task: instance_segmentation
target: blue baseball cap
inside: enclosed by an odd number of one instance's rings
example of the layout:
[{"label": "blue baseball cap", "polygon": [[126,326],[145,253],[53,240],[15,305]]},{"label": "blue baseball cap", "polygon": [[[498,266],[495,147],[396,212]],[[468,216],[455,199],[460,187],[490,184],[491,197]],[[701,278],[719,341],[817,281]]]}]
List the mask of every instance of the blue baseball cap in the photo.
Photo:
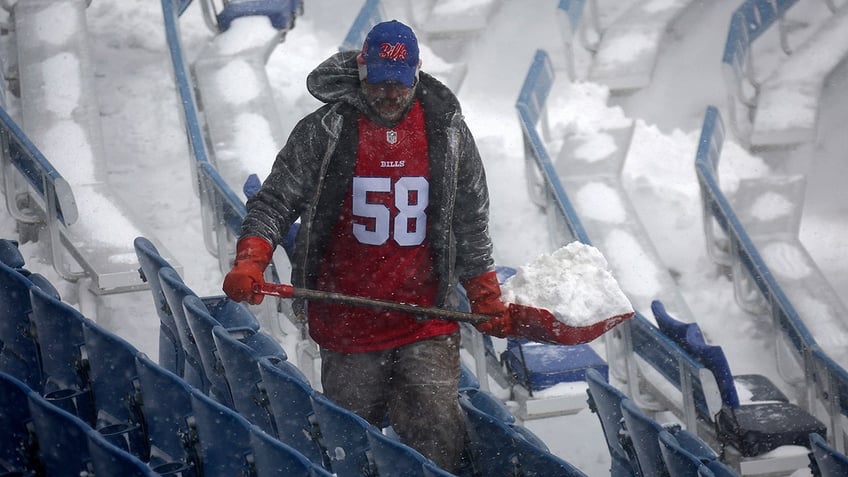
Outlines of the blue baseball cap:
[{"label": "blue baseball cap", "polygon": [[396,20],[392,20],[377,24],[369,32],[364,42],[360,61],[364,62],[367,70],[366,79],[371,85],[387,81],[397,81],[409,87],[414,86],[419,64],[419,50],[416,36],[410,27]]}]

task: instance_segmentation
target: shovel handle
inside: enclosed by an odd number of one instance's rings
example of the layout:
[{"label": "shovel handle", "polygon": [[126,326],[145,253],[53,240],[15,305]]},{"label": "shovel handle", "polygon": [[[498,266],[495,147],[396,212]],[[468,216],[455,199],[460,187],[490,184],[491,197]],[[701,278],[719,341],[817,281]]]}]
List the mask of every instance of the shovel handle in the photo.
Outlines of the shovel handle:
[{"label": "shovel handle", "polygon": [[285,298],[298,298],[331,303],[361,306],[384,310],[404,312],[416,315],[422,315],[454,321],[467,322],[472,324],[485,322],[493,318],[488,315],[463,312],[433,307],[429,307],[349,295],[344,294],[299,288],[286,284],[268,282],[254,285],[254,293]]}]

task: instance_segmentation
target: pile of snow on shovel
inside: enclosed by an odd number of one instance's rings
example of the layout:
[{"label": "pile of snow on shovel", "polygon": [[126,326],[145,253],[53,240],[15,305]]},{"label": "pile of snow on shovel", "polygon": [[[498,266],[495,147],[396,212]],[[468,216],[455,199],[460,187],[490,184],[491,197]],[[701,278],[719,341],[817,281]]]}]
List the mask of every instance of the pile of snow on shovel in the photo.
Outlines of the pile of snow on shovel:
[{"label": "pile of snow on shovel", "polygon": [[633,307],[621,289],[609,270],[607,261],[597,248],[575,241],[557,250],[549,255],[545,254],[538,257],[530,264],[520,267],[515,275],[509,278],[502,287],[502,299],[507,302],[547,309],[561,322],[577,327],[588,326],[612,317],[633,312]]}]

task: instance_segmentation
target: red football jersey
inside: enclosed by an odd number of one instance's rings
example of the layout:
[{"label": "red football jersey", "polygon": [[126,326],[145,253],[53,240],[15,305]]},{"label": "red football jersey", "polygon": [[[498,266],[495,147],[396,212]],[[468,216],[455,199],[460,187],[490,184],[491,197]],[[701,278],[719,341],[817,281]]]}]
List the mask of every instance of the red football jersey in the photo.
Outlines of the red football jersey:
[{"label": "red football jersey", "polygon": [[[353,180],[322,262],[318,284],[320,290],[432,307],[437,291],[437,280],[427,234],[429,194],[429,163],[423,111],[417,100],[410,112],[396,127],[389,128],[377,125],[363,116],[359,120],[359,147]],[[334,351],[347,353],[375,351],[403,345],[423,338],[450,333],[457,329],[457,323],[431,319],[420,321],[409,314],[347,305],[310,302],[308,309],[310,334],[317,343]]]}]

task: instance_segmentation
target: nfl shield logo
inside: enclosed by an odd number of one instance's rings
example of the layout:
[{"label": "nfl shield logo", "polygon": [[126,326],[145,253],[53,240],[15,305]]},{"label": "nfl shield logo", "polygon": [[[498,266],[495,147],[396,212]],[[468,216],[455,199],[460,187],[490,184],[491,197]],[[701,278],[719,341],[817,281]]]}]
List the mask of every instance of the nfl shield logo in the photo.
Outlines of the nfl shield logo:
[{"label": "nfl shield logo", "polygon": [[395,144],[397,143],[398,137],[397,132],[393,130],[387,131],[386,138],[386,139],[389,144]]}]

